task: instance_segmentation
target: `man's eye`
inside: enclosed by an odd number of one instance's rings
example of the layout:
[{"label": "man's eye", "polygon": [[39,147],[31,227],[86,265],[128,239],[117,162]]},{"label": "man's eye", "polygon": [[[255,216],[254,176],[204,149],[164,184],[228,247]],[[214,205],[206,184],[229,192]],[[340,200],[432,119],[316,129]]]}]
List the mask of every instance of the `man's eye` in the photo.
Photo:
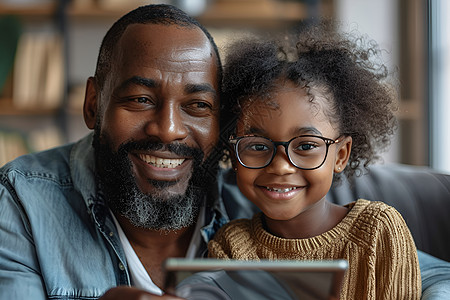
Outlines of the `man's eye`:
[{"label": "man's eye", "polygon": [[133,98],[132,100],[138,103],[145,103],[149,102],[149,99],[146,97],[135,97],[137,98]]},{"label": "man's eye", "polygon": [[210,114],[213,110],[213,106],[209,102],[201,101],[194,101],[196,102],[192,102],[185,106],[185,110],[191,114],[200,116],[204,114]]},{"label": "man's eye", "polygon": [[124,108],[133,111],[139,111],[144,110],[153,109],[156,107],[157,103],[152,97],[147,95],[142,95],[144,96],[134,96],[122,97],[118,100]]},{"label": "man's eye", "polygon": [[133,105],[136,106],[136,105],[140,108],[146,108],[155,106],[155,102],[151,97],[145,96],[139,96],[135,97],[131,97],[128,99],[129,103],[129,105]]},{"label": "man's eye", "polygon": [[211,108],[211,105],[205,102],[195,102],[194,104],[193,102],[193,107],[194,107],[198,109],[204,109]]}]

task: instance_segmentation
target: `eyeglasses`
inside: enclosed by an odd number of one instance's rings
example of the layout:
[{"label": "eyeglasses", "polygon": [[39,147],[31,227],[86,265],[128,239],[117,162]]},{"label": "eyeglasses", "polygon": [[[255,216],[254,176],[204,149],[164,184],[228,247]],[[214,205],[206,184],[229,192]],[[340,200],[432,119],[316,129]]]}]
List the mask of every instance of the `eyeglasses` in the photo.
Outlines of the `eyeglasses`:
[{"label": "eyeglasses", "polygon": [[257,136],[252,136],[230,137],[229,142],[234,145],[235,152],[239,162],[243,166],[250,169],[260,169],[269,165],[272,161],[276,154],[277,148],[280,145],[284,146],[286,154],[290,162],[297,168],[305,170],[311,170],[319,168],[325,161],[327,156],[329,145],[340,142],[340,136],[335,140],[319,136],[311,135],[301,135],[293,138],[287,142],[275,141],[265,137]]}]

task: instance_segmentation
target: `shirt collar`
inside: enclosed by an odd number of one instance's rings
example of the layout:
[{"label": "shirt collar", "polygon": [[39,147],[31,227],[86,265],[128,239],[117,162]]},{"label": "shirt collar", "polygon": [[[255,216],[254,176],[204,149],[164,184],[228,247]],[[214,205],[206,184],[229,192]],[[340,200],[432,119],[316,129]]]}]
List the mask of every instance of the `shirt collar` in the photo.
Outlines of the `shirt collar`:
[{"label": "shirt collar", "polygon": [[91,133],[86,136],[74,144],[73,148],[70,154],[70,167],[75,189],[81,194],[86,203],[87,207],[91,207],[94,203],[97,196],[97,186],[95,176],[95,168],[94,149],[92,145],[93,137],[93,133]]}]

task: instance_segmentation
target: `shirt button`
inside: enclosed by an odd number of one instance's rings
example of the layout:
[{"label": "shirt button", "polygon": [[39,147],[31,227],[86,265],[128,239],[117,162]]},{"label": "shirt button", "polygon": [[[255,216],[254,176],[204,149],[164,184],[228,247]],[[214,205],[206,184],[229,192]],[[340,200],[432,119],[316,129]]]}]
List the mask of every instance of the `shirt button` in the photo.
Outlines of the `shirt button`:
[{"label": "shirt button", "polygon": [[119,263],[119,269],[122,271],[126,270],[125,269],[124,265],[121,263]]},{"label": "shirt button", "polygon": [[113,231],[109,232],[109,236],[111,237],[115,234],[112,232]]}]

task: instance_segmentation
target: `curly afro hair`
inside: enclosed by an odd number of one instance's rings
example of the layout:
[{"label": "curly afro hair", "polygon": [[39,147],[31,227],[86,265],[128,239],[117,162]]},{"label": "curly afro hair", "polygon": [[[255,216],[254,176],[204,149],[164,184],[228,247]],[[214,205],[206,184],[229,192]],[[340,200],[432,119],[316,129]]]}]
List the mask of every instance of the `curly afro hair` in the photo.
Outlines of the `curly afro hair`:
[{"label": "curly afro hair", "polygon": [[[367,169],[368,165],[380,159],[380,153],[387,149],[397,126],[395,114],[397,94],[386,67],[380,62],[381,52],[376,43],[358,35],[345,35],[334,30],[336,24],[329,21],[303,27],[296,32],[283,35],[281,39],[263,37],[248,38],[234,42],[227,49],[223,74],[222,99],[222,142],[236,131],[236,123],[244,106],[256,101],[264,101],[270,103],[270,92],[274,91],[281,80],[288,80],[305,89],[309,95],[310,101],[314,103],[314,95],[318,90],[322,91],[329,101],[331,107],[325,112],[343,135],[351,136],[353,141],[349,162],[344,171],[345,176],[359,175]],[[334,180],[339,181],[339,173]]]}]

